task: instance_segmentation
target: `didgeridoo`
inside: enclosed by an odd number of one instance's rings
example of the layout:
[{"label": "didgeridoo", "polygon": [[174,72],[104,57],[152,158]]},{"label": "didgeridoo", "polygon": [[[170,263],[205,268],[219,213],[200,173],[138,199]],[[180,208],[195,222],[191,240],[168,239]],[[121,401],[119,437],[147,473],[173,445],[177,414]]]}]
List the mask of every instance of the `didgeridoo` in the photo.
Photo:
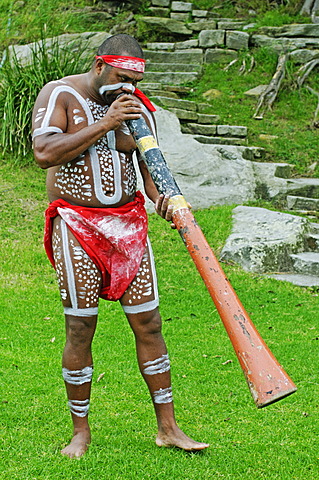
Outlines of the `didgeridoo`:
[{"label": "didgeridoo", "polygon": [[139,151],[149,171],[159,193],[170,196],[169,202],[173,207],[173,221],[199,272],[211,296],[230,339],[244,374],[252,396],[257,407],[262,408],[283,398],[293,393],[297,390],[296,386],[278,362],[263,340],[253,324],[217,260],[188,206],[180,190],[167,165],[164,157],[156,141],[144,119],[140,119],[127,121],[128,126],[136,142]]}]

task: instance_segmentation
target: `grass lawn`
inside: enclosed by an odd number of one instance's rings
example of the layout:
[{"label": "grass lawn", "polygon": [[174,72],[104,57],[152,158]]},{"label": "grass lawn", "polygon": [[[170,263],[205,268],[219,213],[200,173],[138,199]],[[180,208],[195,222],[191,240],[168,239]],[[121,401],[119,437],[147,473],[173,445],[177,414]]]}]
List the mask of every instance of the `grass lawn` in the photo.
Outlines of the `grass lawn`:
[{"label": "grass lawn", "polygon": [[[201,454],[188,454],[175,449],[160,449],[155,445],[156,425],[149,395],[138,371],[132,334],[118,304],[101,302],[99,323],[94,343],[95,370],[90,417],[94,440],[87,455],[79,461],[62,457],[59,452],[70,438],[71,426],[61,374],[60,359],[64,341],[64,323],[54,272],[46,258],[42,245],[43,212],[46,205],[43,172],[35,167],[15,168],[2,165],[0,169],[0,238],[0,347],[1,351],[0,480],[69,480],[74,479],[151,480],[244,479],[290,480],[319,479],[318,418],[318,292],[242,272],[238,267],[224,265],[225,271],[256,326],[271,349],[298,386],[298,393],[262,410],[256,409],[229,340],[208,293],[176,231],[158,217],[150,215],[150,232],[157,261],[164,333],[171,357],[177,419],[180,427],[197,440],[211,442],[211,449]],[[194,213],[214,251],[219,252],[230,230],[231,222],[231,207],[216,207]],[[102,372],[105,377],[96,382]]]}]

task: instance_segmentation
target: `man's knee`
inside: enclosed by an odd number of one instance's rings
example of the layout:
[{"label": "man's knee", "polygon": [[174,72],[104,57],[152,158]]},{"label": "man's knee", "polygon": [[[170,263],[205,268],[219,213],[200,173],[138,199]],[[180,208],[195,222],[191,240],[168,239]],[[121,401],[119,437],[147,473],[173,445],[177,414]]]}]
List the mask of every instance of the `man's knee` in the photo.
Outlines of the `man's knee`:
[{"label": "man's knee", "polygon": [[160,334],[162,329],[162,323],[160,315],[158,309],[156,309],[149,312],[144,312],[134,316],[134,318],[129,319],[133,330],[135,334],[139,336],[141,335],[145,336],[146,335],[153,335]]},{"label": "man's knee", "polygon": [[96,319],[91,317],[78,317],[66,316],[66,331],[67,341],[72,344],[73,347],[79,347],[91,344],[95,329]]}]

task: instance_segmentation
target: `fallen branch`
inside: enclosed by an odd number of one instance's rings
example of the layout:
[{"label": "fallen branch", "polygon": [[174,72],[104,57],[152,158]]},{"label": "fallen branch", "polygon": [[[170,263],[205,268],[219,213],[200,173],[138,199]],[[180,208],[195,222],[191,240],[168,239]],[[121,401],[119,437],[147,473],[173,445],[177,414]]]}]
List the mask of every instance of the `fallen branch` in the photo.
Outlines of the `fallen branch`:
[{"label": "fallen branch", "polygon": [[303,85],[304,82],[311,72],[319,63],[319,59],[313,59],[305,64],[298,70],[297,75],[299,75],[297,78],[297,84],[299,88]]},{"label": "fallen branch", "polygon": [[319,114],[319,92],[316,92],[315,90],[308,86],[305,87],[313,94],[317,96],[318,100],[317,108],[316,109],[314,114],[314,118],[312,124],[313,127],[318,128],[319,128],[318,116]]},{"label": "fallen branch", "polygon": [[[267,87],[262,93],[259,98],[256,110],[252,118],[258,119],[262,119],[266,108],[269,110],[271,110],[273,104],[278,94],[280,87],[285,75],[285,68],[288,58],[288,54],[281,54],[278,60],[276,71],[270,83]],[[261,114],[259,113],[262,108],[263,110]]]},{"label": "fallen branch", "polygon": [[226,71],[228,71],[232,65],[233,66],[238,60],[239,59],[236,59],[232,60],[226,67],[225,66],[223,70]]},{"label": "fallen branch", "polygon": [[247,66],[246,59],[244,59],[241,66],[239,70],[239,74],[243,74],[250,73],[252,70],[255,64],[255,60],[253,56],[252,55],[248,55],[250,61],[248,69],[247,70]]}]

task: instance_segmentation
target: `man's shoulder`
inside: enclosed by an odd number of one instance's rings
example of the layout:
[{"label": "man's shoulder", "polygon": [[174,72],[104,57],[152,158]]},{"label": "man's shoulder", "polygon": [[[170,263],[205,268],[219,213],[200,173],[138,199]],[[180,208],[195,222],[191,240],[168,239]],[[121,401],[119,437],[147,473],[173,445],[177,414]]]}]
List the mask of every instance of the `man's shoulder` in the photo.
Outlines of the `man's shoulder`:
[{"label": "man's shoulder", "polygon": [[72,76],[64,77],[57,80],[53,80],[47,83],[41,90],[38,95],[38,100],[48,102],[51,97],[53,96],[57,98],[58,96],[61,100],[64,96],[65,100],[68,96],[77,97],[81,102],[80,97],[82,98],[81,91],[81,79],[79,75]]}]

